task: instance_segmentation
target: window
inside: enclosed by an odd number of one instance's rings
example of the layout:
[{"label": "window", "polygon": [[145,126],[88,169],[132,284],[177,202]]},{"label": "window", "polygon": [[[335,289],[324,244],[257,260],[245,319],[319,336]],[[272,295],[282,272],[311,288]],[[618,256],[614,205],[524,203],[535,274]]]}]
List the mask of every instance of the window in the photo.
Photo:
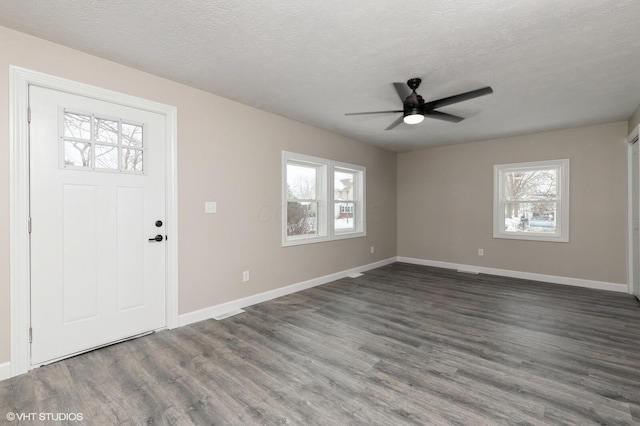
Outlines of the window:
[{"label": "window", "polygon": [[286,238],[288,242],[303,241],[313,241],[325,240],[328,235],[324,210],[327,202],[325,186],[327,165],[310,158],[300,158],[287,160],[285,173],[286,179],[285,183],[286,211]]},{"label": "window", "polygon": [[365,168],[358,166],[283,151],[283,246],[326,241],[335,239],[365,236]]},{"label": "window", "polygon": [[494,238],[505,238],[547,241],[568,242],[569,228],[569,159],[498,165],[494,165]]},{"label": "window", "polygon": [[97,171],[107,171],[129,173],[143,173],[143,157],[144,153],[143,138],[144,125],[140,124],[128,123],[118,119],[99,117],[89,113],[81,113],[62,110],[61,144],[61,167]]},{"label": "window", "polygon": [[362,232],[363,220],[362,202],[363,190],[361,183],[364,173],[363,169],[346,166],[335,165],[333,169],[334,173],[333,180],[333,202],[334,206],[333,211],[333,225],[334,237],[350,236],[355,233]]}]

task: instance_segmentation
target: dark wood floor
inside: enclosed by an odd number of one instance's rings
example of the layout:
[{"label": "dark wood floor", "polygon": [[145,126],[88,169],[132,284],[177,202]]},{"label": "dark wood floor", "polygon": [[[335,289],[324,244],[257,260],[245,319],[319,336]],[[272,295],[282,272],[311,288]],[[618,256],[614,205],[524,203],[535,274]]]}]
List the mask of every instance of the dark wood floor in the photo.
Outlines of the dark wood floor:
[{"label": "dark wood floor", "polygon": [[335,425],[358,424],[450,424],[473,425],[506,424],[640,424],[640,304],[632,295],[481,275],[468,275],[440,269],[398,263],[370,271],[360,278],[342,280],[246,309],[246,313],[220,321],[210,320],[116,345],[33,370],[25,375],[0,382],[0,420],[8,413],[83,413],[83,424],[256,424]]}]

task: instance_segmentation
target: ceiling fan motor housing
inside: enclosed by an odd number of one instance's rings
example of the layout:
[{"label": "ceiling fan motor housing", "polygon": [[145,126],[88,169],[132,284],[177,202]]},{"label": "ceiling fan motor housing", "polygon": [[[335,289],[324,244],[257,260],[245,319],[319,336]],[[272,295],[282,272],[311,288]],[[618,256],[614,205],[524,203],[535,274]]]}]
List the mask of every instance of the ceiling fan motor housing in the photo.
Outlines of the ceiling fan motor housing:
[{"label": "ceiling fan motor housing", "polygon": [[425,102],[422,96],[418,95],[415,90],[404,100],[404,113],[403,111],[404,116],[416,114],[424,114],[424,106]]},{"label": "ceiling fan motor housing", "polygon": [[420,86],[421,82],[421,78],[412,78],[407,81],[407,85],[413,92],[405,99],[403,107],[403,116],[413,115],[418,114],[424,115],[424,100],[421,96],[416,93],[416,89]]}]

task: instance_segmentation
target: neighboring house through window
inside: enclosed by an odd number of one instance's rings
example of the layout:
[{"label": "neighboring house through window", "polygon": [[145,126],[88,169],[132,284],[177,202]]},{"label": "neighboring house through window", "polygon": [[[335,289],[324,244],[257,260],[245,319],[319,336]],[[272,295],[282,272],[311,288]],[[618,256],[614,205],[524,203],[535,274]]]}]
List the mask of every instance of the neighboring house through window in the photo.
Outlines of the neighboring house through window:
[{"label": "neighboring house through window", "polygon": [[365,230],[365,171],[364,167],[283,151],[283,246],[326,241],[334,239],[358,237],[366,235]]},{"label": "neighboring house through window", "polygon": [[497,165],[494,166],[494,238],[504,238],[564,242],[568,242],[569,238],[569,159]]}]

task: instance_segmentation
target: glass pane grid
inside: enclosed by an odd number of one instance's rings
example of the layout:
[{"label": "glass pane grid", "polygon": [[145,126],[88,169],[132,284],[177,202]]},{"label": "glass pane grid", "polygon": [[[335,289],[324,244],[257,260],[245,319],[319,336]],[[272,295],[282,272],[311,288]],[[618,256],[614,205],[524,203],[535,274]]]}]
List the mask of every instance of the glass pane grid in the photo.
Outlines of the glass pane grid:
[{"label": "glass pane grid", "polygon": [[318,202],[307,202],[291,201],[287,203],[287,236],[318,235]]},{"label": "glass pane grid", "polygon": [[100,145],[96,144],[95,147],[96,154],[95,155],[95,167],[98,168],[113,170],[119,170],[118,152],[119,150],[118,146],[104,145]]},{"label": "glass pane grid", "polygon": [[143,152],[142,150],[127,148],[122,148],[122,160],[123,164],[122,166],[122,170],[133,171],[143,171]]},{"label": "glass pane grid", "polygon": [[96,121],[96,133],[95,138],[97,142],[115,144],[119,144],[119,138],[120,130],[118,121],[102,119],[97,118]]},{"label": "glass pane grid", "polygon": [[355,197],[354,192],[355,173],[351,172],[339,171],[334,171],[334,200],[343,201],[349,201],[353,202]]},{"label": "glass pane grid", "polygon": [[63,166],[85,169],[131,173],[142,173],[144,160],[143,126],[138,124],[124,123],[120,120],[97,117],[93,115],[63,111],[62,144]]},{"label": "glass pane grid", "polygon": [[557,198],[557,178],[558,174],[556,169],[546,169],[548,170],[522,171],[513,171],[504,173],[503,180],[503,193],[504,199],[512,201],[526,201],[549,200]]},{"label": "glass pane grid", "polygon": [[340,202],[336,201],[334,204],[334,229],[338,232],[352,231],[356,229],[356,224],[355,222],[357,217],[356,213],[356,205],[352,202]]},{"label": "glass pane grid", "polygon": [[318,167],[313,165],[305,165],[297,163],[288,163],[286,172],[287,188],[287,198],[295,200],[317,200],[318,198],[317,192],[318,184]]},{"label": "glass pane grid", "polygon": [[64,115],[64,128],[63,133],[64,137],[85,140],[91,140],[91,127],[92,119],[91,115],[78,114],[65,112]]},{"label": "glass pane grid", "polygon": [[143,127],[139,125],[132,124],[126,123],[122,123],[122,144],[134,147],[143,147]]},{"label": "glass pane grid", "polygon": [[559,202],[558,185],[559,170],[555,168],[545,168],[541,169],[515,169],[504,171],[502,178],[502,197],[504,204],[504,232],[511,233],[547,234],[557,234],[558,228],[556,221]]},{"label": "glass pane grid", "polygon": [[74,141],[70,140],[64,140],[64,162],[65,166],[84,167],[91,167],[92,149],[91,143]]},{"label": "glass pane grid", "polygon": [[558,231],[557,221],[558,205],[554,202],[537,202],[533,203],[519,202],[505,202],[504,229],[505,232],[510,232],[552,234],[556,234]]}]

